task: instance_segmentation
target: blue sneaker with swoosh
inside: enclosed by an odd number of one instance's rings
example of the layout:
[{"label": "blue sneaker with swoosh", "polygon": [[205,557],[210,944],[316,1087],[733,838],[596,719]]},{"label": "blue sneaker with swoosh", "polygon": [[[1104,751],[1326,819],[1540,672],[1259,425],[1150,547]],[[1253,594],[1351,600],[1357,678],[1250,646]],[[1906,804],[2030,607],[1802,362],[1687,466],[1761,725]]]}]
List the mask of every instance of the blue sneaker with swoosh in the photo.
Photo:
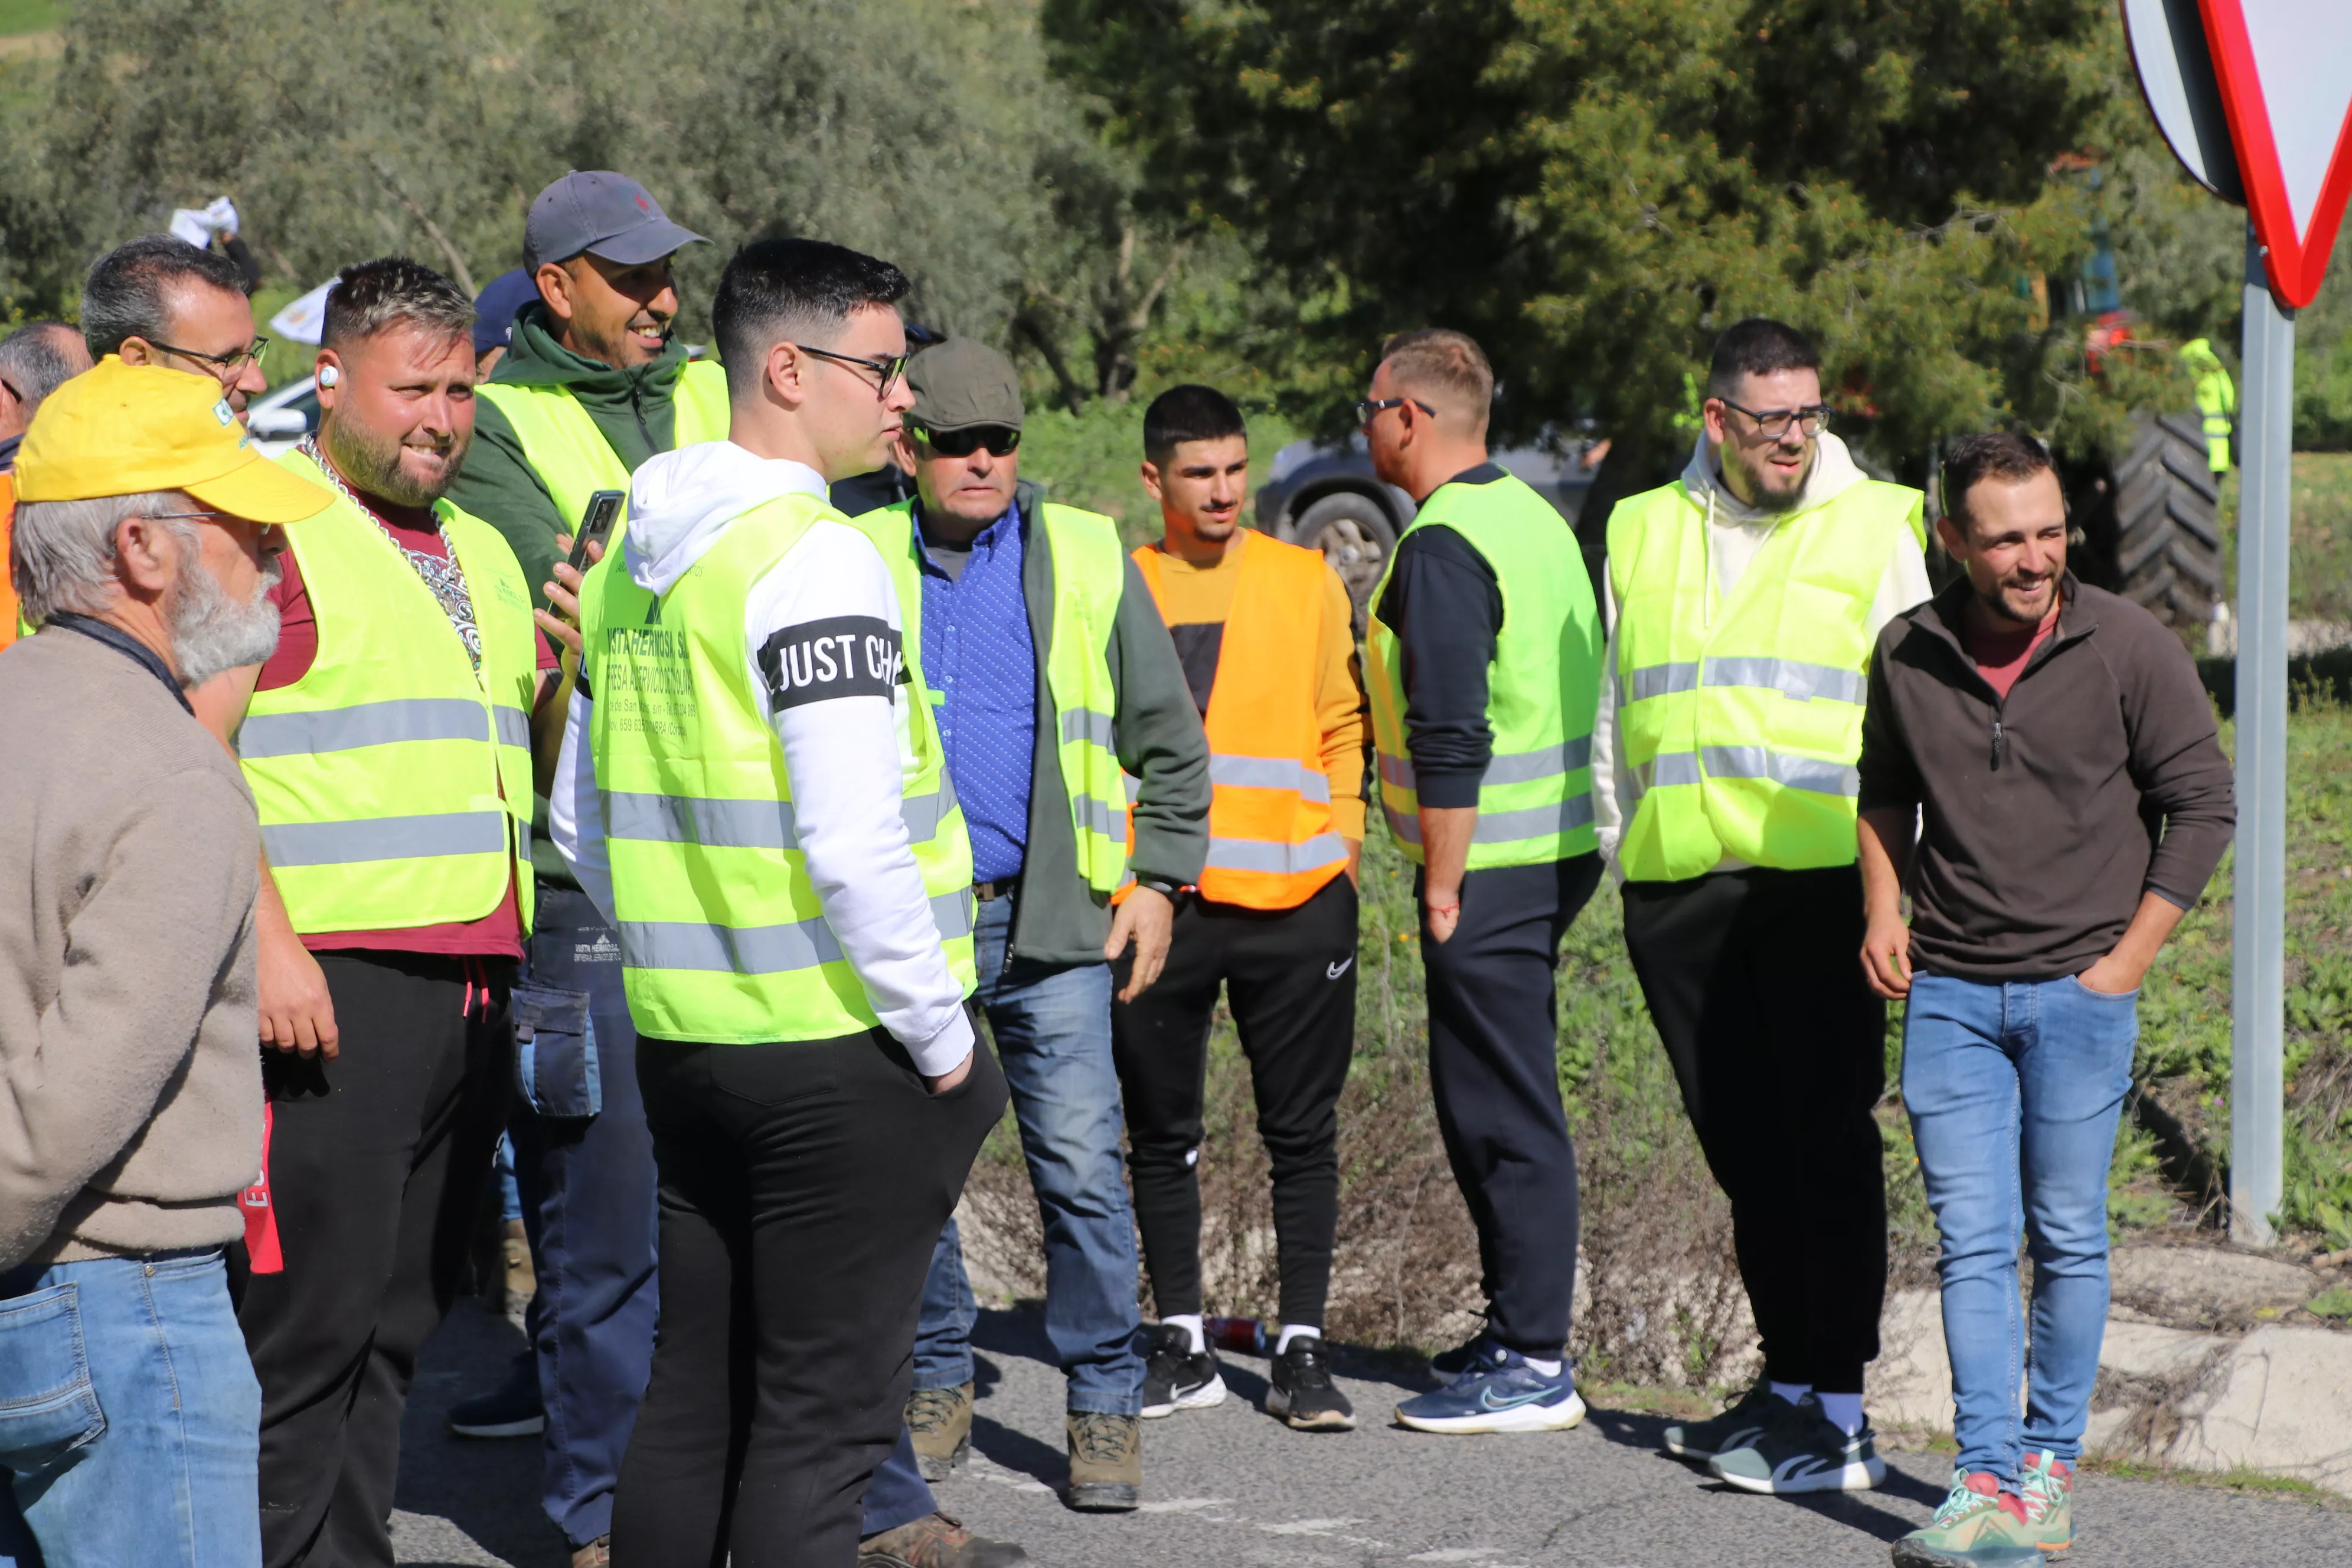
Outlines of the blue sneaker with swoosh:
[{"label": "blue sneaker with swoosh", "polygon": [[1396,1408],[1397,1422],[1418,1431],[1445,1434],[1499,1433],[1565,1430],[1580,1423],[1587,1408],[1574,1389],[1572,1371],[1564,1361],[1558,1373],[1548,1375],[1529,1364],[1525,1357],[1489,1338],[1481,1338],[1469,1365],[1444,1388],[1408,1399]]}]

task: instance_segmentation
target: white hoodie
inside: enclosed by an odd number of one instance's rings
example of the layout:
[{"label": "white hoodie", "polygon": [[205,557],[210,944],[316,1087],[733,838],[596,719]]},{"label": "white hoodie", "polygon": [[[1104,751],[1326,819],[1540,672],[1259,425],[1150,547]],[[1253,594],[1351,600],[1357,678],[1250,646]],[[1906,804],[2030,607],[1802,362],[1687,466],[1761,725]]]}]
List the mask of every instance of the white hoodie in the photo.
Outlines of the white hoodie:
[{"label": "white hoodie", "polygon": [[[820,519],[781,562],[751,585],[745,609],[743,657],[755,690],[768,692],[792,786],[794,833],[825,920],[881,1023],[908,1050],[918,1071],[935,1078],[952,1070],[974,1047],[961,986],[950,973],[901,814],[903,771],[911,760],[911,685],[866,678],[843,660],[843,679],[811,679],[804,632],[839,637],[866,621],[895,656],[902,637],[901,613],[887,566],[867,537],[844,521]],[[747,511],[792,492],[826,497],[823,477],[799,462],[763,459],[728,441],[686,447],[651,458],[633,477],[623,563],[638,587],[664,595]],[[607,920],[614,918],[604,819],[588,735],[592,702],[574,690],[550,805],[551,837]],[[763,672],[759,654],[771,645],[803,653],[795,685],[789,653]]]},{"label": "white hoodie", "polygon": [[[1718,604],[1727,601],[1776,527],[1823,504],[1866,479],[1843,442],[1827,431],[1817,437],[1815,457],[1794,509],[1773,512],[1747,506],[1722,483],[1713,446],[1702,430],[1679,481],[1706,510],[1706,543]],[[1618,882],[1624,880],[1616,850],[1624,825],[1633,816],[1643,788],[1614,746],[1618,611],[1612,579],[1604,572],[1601,585],[1610,631],[1591,752],[1597,827],[1601,849]],[[1864,630],[1873,643],[1887,621],[1932,596],[1923,551],[1906,529],[1890,558],[1873,601]],[[1713,871],[1743,869],[1748,863],[1726,854]]]}]

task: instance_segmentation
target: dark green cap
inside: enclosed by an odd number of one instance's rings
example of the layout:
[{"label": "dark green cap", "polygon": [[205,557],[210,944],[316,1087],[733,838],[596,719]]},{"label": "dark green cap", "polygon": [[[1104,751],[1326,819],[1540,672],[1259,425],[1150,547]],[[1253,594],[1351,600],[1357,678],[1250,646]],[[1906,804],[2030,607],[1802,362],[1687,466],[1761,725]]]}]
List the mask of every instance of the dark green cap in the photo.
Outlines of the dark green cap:
[{"label": "dark green cap", "polygon": [[907,422],[929,430],[947,432],[988,426],[1021,429],[1023,408],[1016,371],[1006,354],[977,340],[958,335],[920,352],[909,362],[907,376],[916,399]]}]

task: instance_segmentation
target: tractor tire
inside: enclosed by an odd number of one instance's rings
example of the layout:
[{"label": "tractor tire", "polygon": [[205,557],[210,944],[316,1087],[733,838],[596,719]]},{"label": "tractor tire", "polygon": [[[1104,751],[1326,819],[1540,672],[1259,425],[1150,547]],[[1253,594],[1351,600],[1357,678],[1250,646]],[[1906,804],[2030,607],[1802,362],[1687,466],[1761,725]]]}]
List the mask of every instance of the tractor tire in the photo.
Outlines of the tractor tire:
[{"label": "tractor tire", "polygon": [[1386,509],[1371,496],[1345,489],[1318,499],[1298,514],[1288,531],[1290,542],[1321,551],[1340,577],[1351,601],[1357,635],[1364,633],[1370,596],[1386,570],[1399,534]]},{"label": "tractor tire", "polygon": [[2139,417],[2131,452],[2115,466],[2111,492],[2114,501],[2112,569],[2115,589],[2184,634],[2200,637],[2224,591],[2218,516],[2220,477],[2210,470],[2200,415],[2191,412]]}]

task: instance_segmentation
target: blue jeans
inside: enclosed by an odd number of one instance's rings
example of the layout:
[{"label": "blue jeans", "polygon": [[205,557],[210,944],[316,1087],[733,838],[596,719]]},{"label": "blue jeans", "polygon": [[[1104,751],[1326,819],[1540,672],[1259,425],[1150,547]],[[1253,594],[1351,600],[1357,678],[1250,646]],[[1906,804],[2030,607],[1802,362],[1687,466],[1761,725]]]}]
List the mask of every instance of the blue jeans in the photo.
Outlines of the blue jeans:
[{"label": "blue jeans", "polygon": [[[1139,1352],[1139,1263],[1120,1144],[1123,1113],[1112,1048],[1110,971],[1106,963],[1054,965],[1006,957],[1014,897],[980,904],[975,933],[979,993],[1003,1069],[1041,1214],[1047,1268],[1045,1335],[1068,1379],[1067,1409],[1133,1415],[1139,1413],[1143,1364]],[[974,1378],[970,1337],[975,1309],[952,1220],[934,1251],[915,1350],[914,1388],[955,1387]]]},{"label": "blue jeans", "polygon": [[[2106,1186],[2120,1110],[2129,1081],[2137,1032],[2136,995],[2092,993],[2074,979],[1991,984],[1922,974],[1914,978],[1906,1015],[1902,1084],[1929,1202],[1941,1232],[1942,1313],[1954,1386],[1959,1469],[1989,1472],[2015,1488],[2024,1450],[2047,1449],[2070,1463],[2080,1455],[2109,1300]],[[2034,1262],[2029,1388],[2021,1427],[2016,1391],[2028,1370],[2027,1326],[2021,1312],[2017,1258],[2021,1237]]]},{"label": "blue jeans", "polygon": [[262,1559],[257,1501],[260,1393],[229,1298],[223,1250],[213,1248],[66,1263],[0,1276],[0,1463],[14,1500],[0,1502],[0,1564],[52,1568],[257,1568]]}]

